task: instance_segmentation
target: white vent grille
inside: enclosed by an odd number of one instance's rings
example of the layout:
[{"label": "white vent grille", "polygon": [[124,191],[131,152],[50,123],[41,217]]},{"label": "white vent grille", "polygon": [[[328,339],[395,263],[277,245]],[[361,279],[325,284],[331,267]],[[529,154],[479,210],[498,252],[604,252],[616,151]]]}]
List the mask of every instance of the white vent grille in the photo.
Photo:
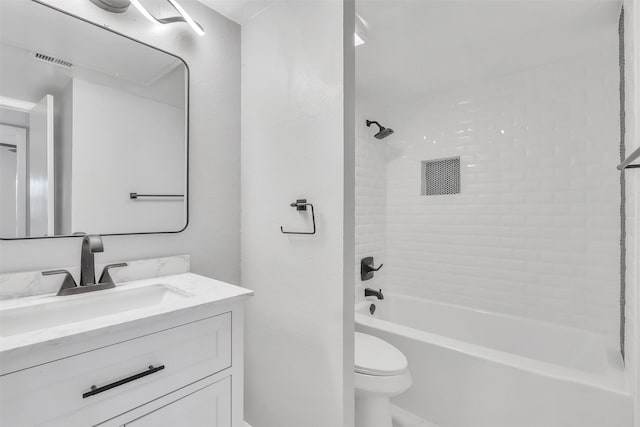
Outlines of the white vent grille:
[{"label": "white vent grille", "polygon": [[460,193],[460,157],[452,158],[422,161],[422,195],[447,195]]},{"label": "white vent grille", "polygon": [[72,68],[73,64],[70,62],[57,58],[53,57],[40,53],[35,53],[34,58],[38,60],[50,63],[66,68]]}]

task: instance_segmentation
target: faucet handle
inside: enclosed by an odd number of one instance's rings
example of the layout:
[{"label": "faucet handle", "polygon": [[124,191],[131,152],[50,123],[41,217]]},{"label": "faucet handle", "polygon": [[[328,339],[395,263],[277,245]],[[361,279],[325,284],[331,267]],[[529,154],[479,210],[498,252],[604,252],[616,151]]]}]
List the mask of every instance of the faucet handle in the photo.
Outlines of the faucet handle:
[{"label": "faucet handle", "polygon": [[44,276],[63,274],[65,275],[61,286],[58,291],[56,295],[59,296],[64,294],[63,290],[78,287],[72,275],[66,270],[50,270],[48,271],[43,271],[42,274]]},{"label": "faucet handle", "polygon": [[114,281],[110,274],[110,269],[114,268],[125,267],[129,265],[126,263],[116,263],[114,264],[110,264],[104,267],[98,283],[114,283]]},{"label": "faucet handle", "polygon": [[374,277],[374,273],[380,270],[384,266],[381,264],[376,268],[374,265],[374,257],[366,257],[361,259],[361,280],[364,281],[372,279]]},{"label": "faucet handle", "polygon": [[371,265],[365,265],[365,270],[369,271],[370,272],[376,272],[380,270],[383,266],[385,264],[381,263],[379,267],[375,268]]}]

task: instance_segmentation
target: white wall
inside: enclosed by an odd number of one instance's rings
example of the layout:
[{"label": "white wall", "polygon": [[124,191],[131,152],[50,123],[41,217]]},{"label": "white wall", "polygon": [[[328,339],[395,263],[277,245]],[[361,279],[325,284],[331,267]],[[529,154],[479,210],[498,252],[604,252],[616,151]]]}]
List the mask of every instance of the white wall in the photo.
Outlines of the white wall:
[{"label": "white wall", "polygon": [[28,226],[26,235],[36,237],[54,235],[54,214],[53,210],[54,202],[54,152],[53,148],[54,128],[54,96],[47,93],[29,112],[29,134],[27,146],[28,155],[27,160],[28,189]]},{"label": "white wall", "polygon": [[54,169],[55,203],[54,210],[55,214],[54,227],[55,235],[67,235],[72,234],[71,219],[72,197],[72,159],[73,121],[73,80],[58,94],[54,107]]},{"label": "white wall", "polygon": [[[191,264],[194,272],[233,283],[239,283],[240,167],[240,27],[194,0],[184,0],[180,3],[206,28],[206,36],[198,37],[186,26],[178,24],[158,27],[147,21],[133,8],[122,15],[108,13],[85,1],[49,0],[51,4],[102,24],[182,57],[189,66],[191,74],[190,161],[190,225],[184,233],[138,236],[117,236],[104,238],[105,252],[96,256],[97,262],[143,258],[183,253],[192,253]],[[0,272],[28,270],[43,270],[79,264],[80,239],[74,238],[27,241],[0,241]],[[33,2],[23,2],[25,7],[44,7]]]},{"label": "white wall", "polygon": [[[343,119],[343,6],[341,1],[276,2],[242,28],[242,285],[257,291],[247,306],[246,327],[246,379],[245,418],[255,427],[333,427],[345,424],[353,391],[347,384],[353,374],[353,354],[346,343],[352,341],[352,327],[345,329],[344,318],[353,324],[352,301],[343,297],[343,179],[345,126]],[[306,198],[315,205],[318,234],[310,236],[283,235],[279,229],[299,230],[311,228],[310,215],[296,212],[289,204],[299,198]],[[354,289],[351,282],[347,294]]]},{"label": "white wall", "polygon": [[4,107],[0,107],[0,124],[28,128],[29,121],[29,117],[27,113],[23,111],[14,110],[9,108]]},{"label": "white wall", "polygon": [[150,232],[155,231],[177,231],[182,229],[186,223],[185,200],[180,198],[130,199],[128,193],[135,192],[145,194],[185,194],[185,111],[170,105],[78,79],[73,79],[73,101],[72,158],[71,181],[72,189],[71,232],[102,233]]},{"label": "white wall", "polygon": [[[640,427],[640,345],[639,341],[640,325],[640,169],[629,169],[625,172],[626,182],[626,215],[627,235],[626,242],[627,258],[626,285],[627,289],[626,300],[626,364],[629,381],[634,403],[634,410],[635,426]],[[625,36],[626,106],[626,155],[631,154],[640,144],[640,125],[639,120],[640,98],[640,4],[637,0],[625,0],[624,4],[625,12]]]},{"label": "white wall", "polygon": [[[518,315],[608,333],[616,349],[619,324],[619,176],[615,168],[619,154],[617,36],[613,26],[609,38],[585,55],[468,86],[447,89],[388,107],[379,120],[397,133],[380,142],[370,135],[357,158],[373,158],[382,143],[387,150],[386,187],[386,232],[385,287],[436,300]],[[462,167],[462,194],[450,196],[421,196],[421,161],[460,156]],[[371,179],[361,177],[359,192],[379,192],[378,175]],[[374,209],[361,204],[376,199],[361,197],[359,209]],[[367,234],[367,224],[358,229]]]},{"label": "white wall", "polygon": [[6,147],[0,145],[0,200],[3,200],[0,204],[0,235],[7,236],[15,236],[17,233],[16,211],[17,207],[16,201],[17,197],[17,152],[12,152]]}]

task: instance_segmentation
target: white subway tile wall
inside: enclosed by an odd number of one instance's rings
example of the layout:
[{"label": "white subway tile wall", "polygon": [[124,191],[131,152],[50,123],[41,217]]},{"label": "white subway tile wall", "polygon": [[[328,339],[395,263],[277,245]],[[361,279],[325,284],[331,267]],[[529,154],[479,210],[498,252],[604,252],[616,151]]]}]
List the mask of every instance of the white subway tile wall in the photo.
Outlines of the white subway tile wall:
[{"label": "white subway tile wall", "polygon": [[[397,133],[381,142],[364,133],[357,140],[357,255],[371,254],[385,263],[385,274],[379,277],[390,290],[441,301],[563,324],[617,336],[619,315],[619,176],[616,169],[619,153],[619,108],[616,40],[601,48],[595,48],[589,56],[573,58],[484,82],[431,94],[399,106],[389,106],[384,123]],[[461,156],[461,195],[421,196],[421,161]],[[386,168],[381,167],[381,145],[386,149]],[[386,182],[386,194],[380,188]]]}]

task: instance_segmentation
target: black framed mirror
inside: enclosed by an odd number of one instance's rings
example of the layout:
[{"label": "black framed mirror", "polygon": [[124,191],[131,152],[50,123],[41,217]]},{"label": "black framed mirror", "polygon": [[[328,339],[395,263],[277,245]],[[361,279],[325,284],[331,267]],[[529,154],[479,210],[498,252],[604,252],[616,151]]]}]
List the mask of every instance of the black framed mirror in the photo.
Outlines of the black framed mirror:
[{"label": "black framed mirror", "polygon": [[188,226],[189,68],[180,57],[37,1],[3,2],[0,18],[0,239],[28,239],[72,236],[85,233],[106,235],[176,233]]}]

